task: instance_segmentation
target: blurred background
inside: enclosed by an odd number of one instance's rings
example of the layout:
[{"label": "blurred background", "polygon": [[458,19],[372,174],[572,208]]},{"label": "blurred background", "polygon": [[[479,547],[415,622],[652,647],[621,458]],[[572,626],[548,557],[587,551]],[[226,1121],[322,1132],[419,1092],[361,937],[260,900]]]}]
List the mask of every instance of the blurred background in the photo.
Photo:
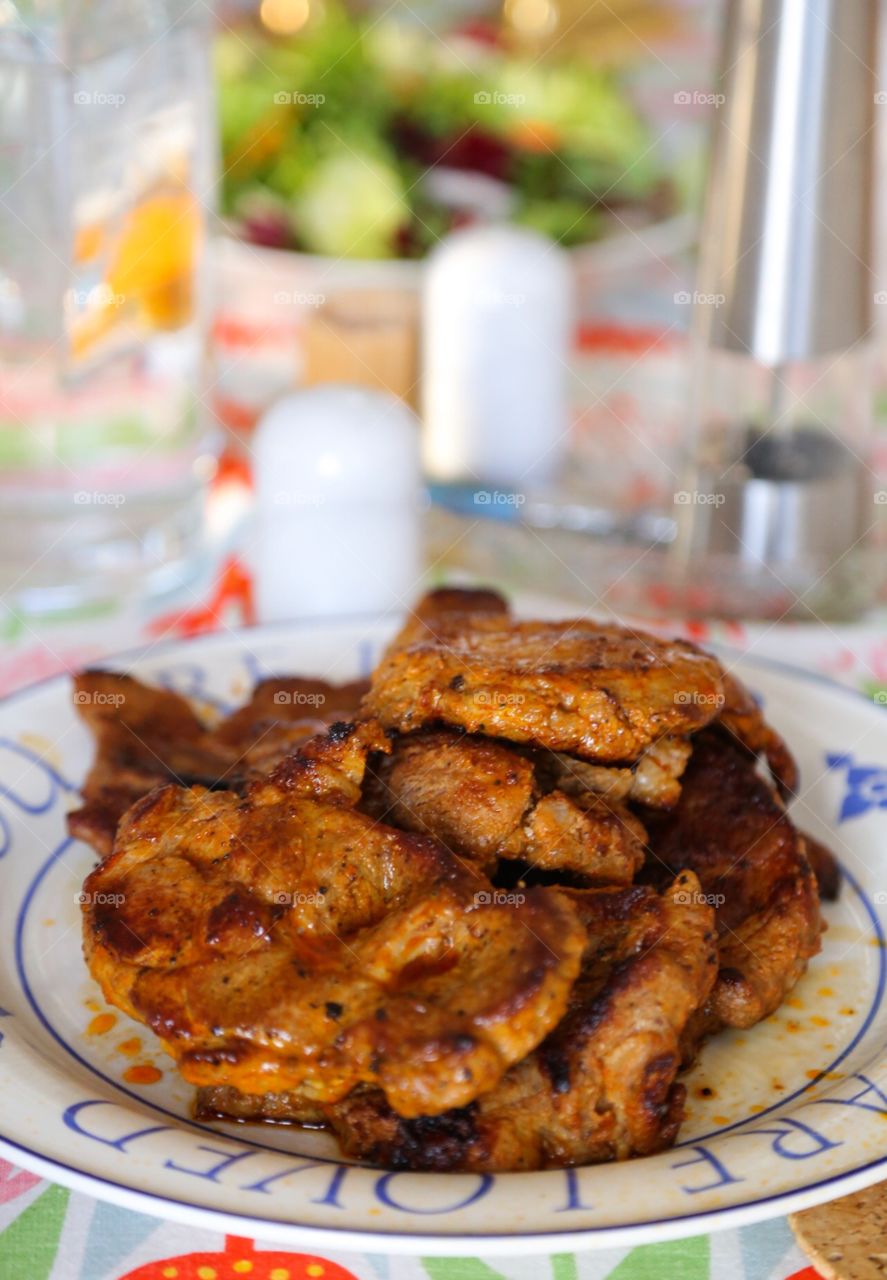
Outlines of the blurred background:
[{"label": "blurred background", "polygon": [[[808,626],[819,644],[838,621],[880,628],[884,450],[879,421],[887,411],[879,357],[877,263],[883,218],[876,217],[864,286],[873,314],[828,362],[777,377],[793,403],[735,409],[756,442],[742,449],[742,490],[699,480],[699,367],[728,417],[751,374],[710,372],[711,316],[728,301],[700,276],[700,237],[713,237],[712,137],[731,105],[717,76],[725,6],[712,0],[413,0],[412,4],[281,0],[216,5],[120,0],[38,6],[0,2],[0,582],[0,690],[133,644],[266,620],[404,607],[425,582],[464,576],[704,633],[737,635],[750,626]],[[682,521],[703,514],[727,529],[734,500],[742,506],[717,557],[679,554]],[[807,557],[812,526],[833,526],[839,510],[852,513],[848,528]],[[778,505],[781,542],[753,536],[773,523],[760,502]],[[775,451],[759,443],[784,418],[793,424]],[[876,118],[885,97],[866,88]],[[826,382],[827,404],[811,397]],[[821,292],[807,306],[832,305]]]}]

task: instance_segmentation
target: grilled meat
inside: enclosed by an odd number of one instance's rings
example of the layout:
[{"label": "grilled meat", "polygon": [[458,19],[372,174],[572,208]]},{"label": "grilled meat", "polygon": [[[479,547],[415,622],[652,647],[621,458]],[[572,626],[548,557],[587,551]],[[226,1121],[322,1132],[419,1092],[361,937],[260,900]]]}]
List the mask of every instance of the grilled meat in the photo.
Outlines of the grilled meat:
[{"label": "grilled meat", "polygon": [[202,1122],[222,1121],[257,1122],[296,1125],[307,1127],[326,1127],[326,1116],[321,1106],[297,1091],[252,1094],[244,1093],[230,1085],[202,1086],[197,1089],[194,1110],[194,1118]]},{"label": "grilled meat", "polygon": [[420,635],[412,629],[383,656],[364,702],[365,710],[388,727],[405,732],[441,723],[471,732],[527,743],[606,764],[632,763],[655,741],[667,735],[683,735],[705,726],[717,713],[723,698],[720,671],[716,661],[684,641],[667,642],[612,626],[600,626],[582,619],[565,622],[511,622],[504,613],[440,615]]},{"label": "grilled meat", "polygon": [[571,798],[558,790],[542,797],[528,814],[523,829],[516,835],[514,846],[518,856],[535,870],[553,872],[572,872],[588,883],[630,883],[643,861],[644,830],[640,822],[626,808],[592,793],[582,797]]},{"label": "grilled meat", "polygon": [[74,705],[96,741],[96,757],[82,789],[83,806],[68,815],[69,834],[90,844],[103,857],[110,852],[119,820],[130,805],[158,785],[173,782],[183,785],[200,784],[215,788],[240,786],[248,778],[259,776],[290,751],[335,720],[352,717],[367,687],[362,681],[336,687],[320,680],[295,677],[269,678],[256,685],[251,700],[212,729],[203,723],[186,699],[169,690],[148,686],[128,675],[102,671],[86,671],[75,678]]},{"label": "grilled meat", "polygon": [[130,805],[158,784],[176,779],[207,783],[224,775],[229,762],[221,751],[215,751],[207,740],[206,729],[185,699],[172,691],[148,687],[129,675],[100,671],[87,671],[74,678],[74,706],[97,742],[95,759],[82,788],[83,806],[68,815],[69,834],[92,845],[102,856],[110,851],[118,820]]},{"label": "grilled meat", "polygon": [[496,1085],[507,1067],[524,1057],[561,1018],[579,968],[586,933],[569,898],[554,889],[531,889],[517,902],[502,899],[478,869],[464,867],[437,842],[380,824],[354,809],[369,751],[386,751],[389,743],[377,724],[334,725],[327,737],[310,741],[241,797],[231,792],[164,786],[138,801],[121,822],[112,853],[85,881],[84,938],[88,963],[107,1000],[151,1026],[192,1084],[234,1087],[245,1093],[299,1093],[306,1102],[334,1102],[359,1084],[375,1083],[401,1115],[428,1114],[465,1104]]},{"label": "grilled meat", "polygon": [[707,998],[716,974],[717,956],[713,911],[702,901],[696,876],[684,872],[661,897],[646,886],[572,893],[590,939],[566,1016],[535,1052],[510,1069],[500,1084],[469,1107],[435,1116],[406,1119],[394,1113],[377,1090],[360,1090],[326,1111],[346,1153],[389,1168],[480,1171],[523,1170],[591,1163],[653,1153],[672,1144],[682,1117],[684,1088],[674,1081],[681,1063],[681,1042],[686,1026]]},{"label": "grilled meat", "polygon": [[[432,1115],[405,1117],[395,1111],[378,1088],[360,1087],[341,1101],[321,1109],[347,1155],[389,1168],[437,1171],[515,1171],[599,1162],[653,1153],[673,1143],[683,1114],[684,1087],[676,1082],[685,1034],[710,992],[718,966],[713,910],[704,902],[696,876],[683,872],[661,897],[649,886],[568,892],[588,933],[580,977],[574,985],[565,1017],[536,1050],[508,1071],[499,1085],[469,1105]],[[206,1089],[199,1094],[199,1115],[252,1120],[298,1120],[306,1107],[301,1097],[252,1096]]]},{"label": "grilled meat", "polygon": [[634,770],[629,799],[634,803],[654,808],[671,808],[677,803],[681,788],[681,778],[691,754],[692,746],[688,738],[669,735],[655,741],[641,756]]},{"label": "grilled meat", "polygon": [[783,739],[765,720],[759,706],[751,694],[735,676],[725,671],[723,675],[724,703],[717,721],[718,726],[740,746],[755,757],[764,756],[780,795],[787,800],[797,791],[798,775],[796,762]]},{"label": "grilled meat", "polygon": [[686,867],[696,873],[704,891],[716,903],[720,954],[719,973],[705,1025],[706,1034],[720,1026],[749,1027],[776,1009],[805,970],[809,959],[818,952],[822,927],[816,881],[806,853],[805,840],[794,827],[773,787],[758,774],[754,758],[731,738],[714,728],[695,739],[693,754],[685,774],[678,806],[668,813],[650,811],[645,817],[651,844],[651,870],[655,876],[668,876]]},{"label": "grilled meat", "polygon": [[440,626],[458,626],[476,615],[497,616],[507,619],[510,615],[509,605],[504,597],[496,591],[484,588],[466,588],[444,587],[428,591],[409,612],[403,626],[386,650],[386,655],[415,642],[434,639]]},{"label": "grilled meat", "polygon": [[[819,896],[838,892],[838,867],[828,850],[796,832],[782,802],[798,785],[795,762],[746,689],[696,647],[585,621],[514,623],[496,592],[445,588],[423,597],[384,656],[369,688],[293,678],[263,681],[248,705],[210,729],[182,697],[106,672],[81,676],[75,701],[98,741],[97,757],[70,827],[108,855],[85,882],[84,943],[88,962],[107,999],[153,1029],[197,1091],[200,1117],[328,1125],[349,1155],[394,1169],[484,1172],[558,1167],[652,1154],[675,1141],[685,1093],[676,1076],[705,1038],[724,1026],[748,1027],[777,1008],[820,946]],[[763,756],[774,784],[756,771]]]},{"label": "grilled meat", "polygon": [[212,733],[213,741],[234,756],[233,771],[238,782],[261,776],[310,737],[323,732],[333,723],[354,720],[368,687],[368,681],[357,680],[336,685],[324,680],[300,676],[263,678],[254,688],[249,702],[224,718]]},{"label": "grilled meat", "polygon": [[523,860],[535,869],[572,871],[590,882],[630,883],[643,861],[645,833],[640,823],[623,806],[588,791],[571,797],[556,789],[542,796],[531,760],[500,741],[446,731],[413,734],[396,740],[391,756],[379,759],[373,790],[374,810],[402,829],[432,834],[460,856],[475,861],[492,873],[499,858]]},{"label": "grilled meat", "polygon": [[823,843],[806,834],[804,840],[807,857],[816,878],[820,899],[824,901],[834,901],[839,897],[841,882],[841,870],[839,862],[832,851]]},{"label": "grilled meat", "polygon": [[548,775],[552,785],[572,796],[594,792],[613,802],[627,800],[653,808],[670,808],[675,804],[680,793],[680,779],[692,750],[690,738],[668,735],[653,742],[631,767],[610,767],[597,765],[560,753],[539,753],[539,772]]}]

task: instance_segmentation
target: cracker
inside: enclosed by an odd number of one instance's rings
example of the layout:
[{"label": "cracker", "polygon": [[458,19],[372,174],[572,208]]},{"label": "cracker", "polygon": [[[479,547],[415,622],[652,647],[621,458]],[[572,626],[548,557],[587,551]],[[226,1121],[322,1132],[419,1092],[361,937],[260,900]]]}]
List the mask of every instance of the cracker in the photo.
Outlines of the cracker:
[{"label": "cracker", "polygon": [[883,1182],[856,1193],[802,1212],[790,1215],[789,1222],[800,1245],[824,1280],[885,1280],[887,1276],[887,1182]]}]

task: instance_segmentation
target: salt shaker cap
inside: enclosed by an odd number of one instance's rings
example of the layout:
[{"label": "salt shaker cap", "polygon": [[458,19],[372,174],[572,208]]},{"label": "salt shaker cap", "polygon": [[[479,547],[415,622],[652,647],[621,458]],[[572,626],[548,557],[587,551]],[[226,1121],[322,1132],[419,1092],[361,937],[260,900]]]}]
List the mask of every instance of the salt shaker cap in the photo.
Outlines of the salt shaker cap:
[{"label": "salt shaker cap", "polygon": [[[429,261],[432,269],[440,272],[451,269],[455,262],[465,277],[476,284],[479,300],[485,300],[485,287],[495,285],[501,288],[511,283],[514,288],[532,288],[538,279],[539,287],[549,291],[552,279],[563,280],[565,289],[572,285],[568,258],[550,238],[531,229],[506,223],[491,223],[456,230],[434,249]],[[498,297],[494,296],[490,300],[496,303]]]},{"label": "salt shaker cap", "polygon": [[420,481],[418,461],[418,426],[415,416],[404,402],[387,392],[336,384],[325,384],[290,394],[277,401],[264,415],[257,428],[253,443],[255,479],[259,498],[292,485],[305,494],[304,502],[343,503],[416,502]]}]

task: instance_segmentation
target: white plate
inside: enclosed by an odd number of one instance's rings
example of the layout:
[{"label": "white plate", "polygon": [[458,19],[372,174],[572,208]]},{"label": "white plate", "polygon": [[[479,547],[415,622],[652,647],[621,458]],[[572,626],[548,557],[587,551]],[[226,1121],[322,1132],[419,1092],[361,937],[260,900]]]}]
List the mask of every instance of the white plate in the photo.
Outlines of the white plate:
[{"label": "white plate", "polygon": [[[24,691],[0,706],[0,1146],[8,1158],[47,1177],[128,1207],[232,1233],[326,1248],[497,1255],[631,1245],[749,1223],[844,1194],[887,1176],[887,1009],[884,1004],[887,897],[887,725],[884,710],[845,690],[786,669],[741,662],[741,670],[799,757],[805,787],[794,813],[802,827],[832,843],[848,872],[839,903],[825,908],[830,927],[821,953],[779,1014],[748,1033],[722,1035],[706,1046],[688,1082],[690,1113],[676,1148],[653,1158],[578,1170],[492,1176],[388,1173],[343,1163],[327,1135],[283,1128],[194,1125],[190,1120],[191,1093],[144,1029],[105,1009],[81,959],[78,892],[93,855],[65,835],[64,816],[92,755],[91,741],[72,711],[69,681],[61,677]],[[212,636],[156,651],[133,669],[222,708],[242,700],[262,672],[306,672],[341,680],[368,670],[391,625],[355,621]],[[138,1064],[155,1065],[163,1075],[154,1084],[128,1084],[123,1073]],[[107,1014],[114,1026],[98,1034],[93,1020]],[[138,1038],[134,1057],[121,1052],[120,1044]]]}]

